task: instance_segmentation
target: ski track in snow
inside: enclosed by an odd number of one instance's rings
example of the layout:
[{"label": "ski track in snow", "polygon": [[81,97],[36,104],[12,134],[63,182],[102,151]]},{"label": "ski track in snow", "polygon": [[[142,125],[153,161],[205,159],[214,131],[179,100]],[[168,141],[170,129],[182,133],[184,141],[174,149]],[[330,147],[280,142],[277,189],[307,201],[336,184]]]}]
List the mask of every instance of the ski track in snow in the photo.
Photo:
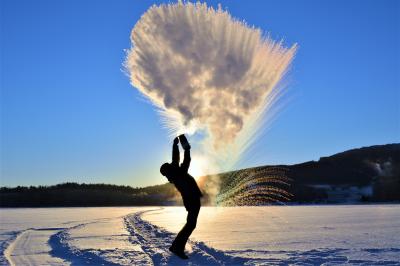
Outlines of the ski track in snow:
[{"label": "ski track in snow", "polygon": [[[94,220],[76,225],[71,227],[28,229],[21,231],[12,231],[5,234],[8,238],[0,244],[0,265],[107,265],[235,265],[350,265],[400,265],[397,260],[384,261],[370,258],[381,253],[393,253],[395,258],[399,256],[400,248],[377,249],[379,248],[355,250],[339,248],[317,249],[302,251],[297,250],[285,251],[252,250],[254,249],[221,251],[208,246],[203,242],[190,240],[187,245],[189,260],[182,260],[171,253],[168,249],[176,235],[141,218],[144,213],[162,210],[163,208],[136,212],[125,216],[109,219],[123,219],[125,227],[128,232],[127,238],[132,248],[126,249],[85,249],[76,247],[73,243],[75,238],[71,235],[71,231],[107,220],[107,218]],[[360,259],[349,259],[351,252],[359,252],[369,255]]]},{"label": "ski track in snow", "polygon": [[127,228],[131,235],[130,241],[135,244],[139,244],[145,253],[150,257],[152,264],[157,265],[239,265],[243,265],[248,259],[228,255],[221,251],[209,247],[202,242],[189,241],[186,247],[192,251],[188,253],[190,260],[183,260],[174,255],[168,250],[176,235],[167,231],[141,219],[141,215],[150,211],[143,211],[132,214],[125,217],[125,223]]},{"label": "ski track in snow", "polygon": [[4,252],[4,265],[7,261],[11,266],[18,265],[41,265],[45,264],[50,265],[62,265],[63,261],[50,255],[51,247],[46,243],[50,236],[64,228],[41,228],[39,229],[31,228],[19,232],[8,245]]},{"label": "ski track in snow", "polygon": [[79,250],[68,244],[70,240],[69,232],[70,230],[86,226],[86,225],[96,223],[102,220],[108,220],[108,218],[104,219],[97,219],[90,222],[80,224],[67,228],[63,227],[51,228],[30,228],[19,232],[15,232],[14,236],[3,244],[8,246],[5,247],[2,258],[0,258],[0,265],[9,265],[13,266],[26,265],[113,265],[120,265],[105,260],[100,256],[96,254],[96,250]]},{"label": "ski track in snow", "polygon": [[0,247],[0,253],[1,251],[0,258],[0,265],[5,265],[10,264],[9,259],[11,251],[12,250],[17,237],[24,231],[12,231],[10,232],[5,233],[2,235],[8,236],[1,242]]}]

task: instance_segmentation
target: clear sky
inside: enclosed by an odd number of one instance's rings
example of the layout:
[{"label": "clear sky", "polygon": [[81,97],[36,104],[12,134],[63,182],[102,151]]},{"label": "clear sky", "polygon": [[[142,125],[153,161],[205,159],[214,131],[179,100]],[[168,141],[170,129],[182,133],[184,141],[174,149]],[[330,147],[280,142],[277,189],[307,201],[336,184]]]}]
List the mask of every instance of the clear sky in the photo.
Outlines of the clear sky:
[{"label": "clear sky", "polygon": [[[53,184],[67,181],[124,184],[135,186],[165,183],[158,170],[161,163],[170,159],[170,141],[154,110],[130,84],[129,79],[122,71],[126,48],[130,48],[130,31],[140,17],[154,2],[150,1],[85,1],[1,0],[0,5],[1,19],[0,59],[1,111],[1,186]],[[311,160],[353,148],[378,144],[400,142],[400,1],[377,0],[295,1],[206,1],[215,8],[219,3],[234,16],[260,28],[276,39],[283,39],[287,46],[298,43],[299,49],[287,80],[288,92],[283,99],[284,107],[268,130],[254,147],[251,154],[244,159],[240,167],[270,164],[290,164]]]}]

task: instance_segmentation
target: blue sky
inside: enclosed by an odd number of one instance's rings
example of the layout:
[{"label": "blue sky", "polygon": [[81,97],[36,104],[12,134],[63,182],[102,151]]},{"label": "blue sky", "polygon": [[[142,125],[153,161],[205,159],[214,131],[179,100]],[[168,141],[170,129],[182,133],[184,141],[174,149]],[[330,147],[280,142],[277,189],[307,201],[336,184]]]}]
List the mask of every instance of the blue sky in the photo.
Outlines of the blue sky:
[{"label": "blue sky", "polygon": [[[69,181],[99,183],[99,182],[140,186],[163,183],[165,179],[158,173],[159,165],[170,158],[170,141],[153,109],[129,83],[129,78],[121,71],[126,51],[130,46],[130,31],[142,14],[156,1],[42,1],[1,0],[0,4],[1,22],[0,56],[1,114],[1,186],[52,184]],[[276,39],[283,39],[287,46],[298,43],[299,49],[288,77],[288,92],[282,100],[286,103],[274,122],[252,149],[252,153],[242,160],[241,167],[269,164],[289,164],[311,160],[352,148],[400,141],[400,1],[344,1],[260,1],[206,1],[215,7],[219,3],[234,16],[260,28]]]}]

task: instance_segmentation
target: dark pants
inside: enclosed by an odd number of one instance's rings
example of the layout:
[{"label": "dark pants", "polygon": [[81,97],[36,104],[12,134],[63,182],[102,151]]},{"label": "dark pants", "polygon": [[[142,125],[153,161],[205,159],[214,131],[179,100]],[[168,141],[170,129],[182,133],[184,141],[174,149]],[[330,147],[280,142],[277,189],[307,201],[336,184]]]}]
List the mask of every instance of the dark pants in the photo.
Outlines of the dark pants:
[{"label": "dark pants", "polygon": [[200,199],[195,199],[185,200],[184,198],[184,203],[185,207],[188,212],[187,218],[187,222],[178,234],[174,241],[173,240],[172,246],[179,250],[183,251],[190,235],[196,227],[198,215],[199,213],[201,204],[200,203]]}]

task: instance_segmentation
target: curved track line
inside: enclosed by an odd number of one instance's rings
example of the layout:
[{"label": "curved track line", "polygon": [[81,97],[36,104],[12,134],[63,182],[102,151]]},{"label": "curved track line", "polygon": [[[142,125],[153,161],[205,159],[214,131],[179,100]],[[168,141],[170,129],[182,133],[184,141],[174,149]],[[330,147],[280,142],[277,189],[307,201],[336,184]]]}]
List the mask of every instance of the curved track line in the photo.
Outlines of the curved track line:
[{"label": "curved track line", "polygon": [[46,228],[36,229],[32,228],[23,231],[19,234],[9,246],[5,252],[5,256],[8,262],[11,266],[18,265],[39,265],[43,264],[52,265],[63,265],[64,261],[58,258],[54,257],[50,255],[51,248],[47,242],[50,236],[64,228]]},{"label": "curved track line", "polygon": [[128,215],[125,218],[126,229],[131,233],[131,237],[130,242],[141,245],[143,250],[151,259],[154,265],[234,265],[243,265],[248,259],[230,256],[221,251],[209,247],[201,242],[189,241],[192,251],[188,254],[190,258],[189,260],[182,260],[172,254],[168,249],[175,237],[175,235],[142,219],[141,217],[144,213],[161,210],[157,209],[155,210],[147,210]]},{"label": "curved track line", "polygon": [[11,239],[9,240],[11,241],[5,249],[3,254],[6,260],[9,264],[9,265],[13,266],[15,265],[12,260],[11,257],[11,255],[15,247],[16,243],[17,242],[19,237],[21,237],[21,235],[27,230],[25,230],[18,233]]}]

